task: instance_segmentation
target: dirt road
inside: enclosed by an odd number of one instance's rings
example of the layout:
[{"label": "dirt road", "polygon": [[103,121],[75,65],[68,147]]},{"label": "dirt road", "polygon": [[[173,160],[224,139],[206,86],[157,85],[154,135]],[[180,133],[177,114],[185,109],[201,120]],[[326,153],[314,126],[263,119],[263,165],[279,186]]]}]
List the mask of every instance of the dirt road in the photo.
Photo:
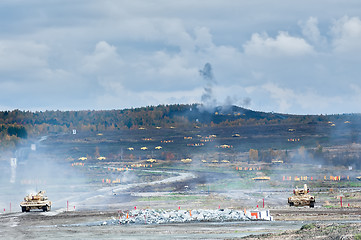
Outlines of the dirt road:
[{"label": "dirt road", "polygon": [[3,239],[171,239],[211,239],[240,238],[251,234],[274,233],[278,233],[285,229],[298,229],[302,226],[302,222],[291,222],[287,221],[277,222],[213,222],[215,223],[203,222],[176,224],[148,225],[112,225],[106,224],[107,220],[117,219],[117,212],[99,212],[83,211],[81,212],[66,212],[55,215],[39,212],[4,214],[0,215],[0,237]]},{"label": "dirt road", "polygon": [[[270,233],[274,233],[274,239],[279,239],[281,233],[286,230],[293,230],[288,233],[293,234],[303,226],[307,224],[311,226],[318,224],[349,224],[361,226],[360,221],[356,221],[361,218],[361,209],[338,209],[334,210],[326,209],[308,209],[304,208],[296,209],[275,209],[271,210],[271,214],[275,216],[276,221],[272,222],[256,222],[252,221],[234,222],[204,222],[173,224],[150,225],[140,224],[121,225],[111,224],[111,222],[115,222],[119,215],[117,211],[83,211],[63,212],[58,214],[38,212],[0,214],[0,237],[3,239],[171,239],[232,239],[255,235]],[[268,234],[263,239],[267,239]]]}]

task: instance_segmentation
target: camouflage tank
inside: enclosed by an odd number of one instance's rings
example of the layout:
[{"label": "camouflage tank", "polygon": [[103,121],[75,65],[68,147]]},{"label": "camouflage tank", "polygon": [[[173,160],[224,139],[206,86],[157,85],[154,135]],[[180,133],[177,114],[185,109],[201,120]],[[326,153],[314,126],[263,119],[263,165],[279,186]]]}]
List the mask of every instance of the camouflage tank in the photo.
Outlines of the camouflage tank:
[{"label": "camouflage tank", "polygon": [[39,191],[36,195],[30,194],[25,197],[23,202],[20,203],[20,206],[22,210],[22,212],[28,212],[32,209],[41,209],[45,212],[46,211],[50,211],[51,207],[51,201],[49,201],[47,196],[45,196],[45,191]]},{"label": "camouflage tank", "polygon": [[294,195],[288,198],[289,207],[290,206],[310,206],[310,208],[313,208],[315,203],[315,198],[314,196],[309,194],[309,189],[307,186],[307,184],[304,184],[304,188],[303,189],[299,189],[296,187],[297,188],[293,190]]}]

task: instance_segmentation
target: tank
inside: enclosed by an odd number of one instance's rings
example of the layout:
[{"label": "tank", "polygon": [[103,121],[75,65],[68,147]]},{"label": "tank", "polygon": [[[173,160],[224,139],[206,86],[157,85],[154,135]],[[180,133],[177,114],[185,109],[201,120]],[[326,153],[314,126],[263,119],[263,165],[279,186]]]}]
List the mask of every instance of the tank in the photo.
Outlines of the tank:
[{"label": "tank", "polygon": [[39,191],[36,195],[30,194],[25,197],[24,196],[24,201],[20,203],[20,206],[22,210],[22,212],[28,212],[33,209],[40,209],[44,211],[50,211],[51,207],[51,201],[49,201],[47,196],[45,196],[45,191]]},{"label": "tank", "polygon": [[307,186],[307,184],[304,184],[304,188],[303,189],[299,189],[296,187],[297,188],[293,190],[294,195],[288,198],[289,207],[290,206],[310,206],[310,208],[313,208],[315,203],[315,198],[313,195],[309,194],[309,189]]}]

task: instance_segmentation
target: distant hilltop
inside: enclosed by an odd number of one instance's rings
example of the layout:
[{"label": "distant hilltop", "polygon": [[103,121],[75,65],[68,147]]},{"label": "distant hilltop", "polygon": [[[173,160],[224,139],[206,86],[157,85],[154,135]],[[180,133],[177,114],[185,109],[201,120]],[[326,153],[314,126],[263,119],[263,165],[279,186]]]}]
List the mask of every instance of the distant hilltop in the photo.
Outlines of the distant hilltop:
[{"label": "distant hilltop", "polygon": [[322,123],[327,124],[340,121],[348,123],[356,121],[360,122],[361,118],[361,114],[319,115],[293,115],[287,114],[259,112],[232,105],[228,106],[206,107],[200,104],[175,104],[171,105],[162,105],[116,110],[49,111],[42,111],[34,112],[17,110],[0,112],[0,134],[21,138],[25,138],[29,135],[38,135],[51,132],[54,133],[69,132],[73,129],[80,131],[101,131],[123,129],[136,129],[190,127],[217,127],[258,125],[277,124],[318,124]]}]

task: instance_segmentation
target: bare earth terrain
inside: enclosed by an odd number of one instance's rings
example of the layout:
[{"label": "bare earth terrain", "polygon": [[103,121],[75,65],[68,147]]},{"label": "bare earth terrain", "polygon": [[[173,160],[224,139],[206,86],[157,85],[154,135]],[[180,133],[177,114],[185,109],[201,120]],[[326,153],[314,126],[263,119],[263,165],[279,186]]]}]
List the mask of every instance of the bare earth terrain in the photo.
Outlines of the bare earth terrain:
[{"label": "bare earth terrain", "polygon": [[[35,142],[36,150],[30,150],[29,146],[20,147],[16,154],[18,160],[16,168],[10,166],[9,155],[0,155],[0,189],[0,239],[223,239],[309,239],[357,239],[361,233],[361,182],[356,179],[360,172],[347,166],[334,166],[325,164],[321,161],[307,160],[307,150],[301,151],[287,139],[300,139],[311,146],[320,140],[328,144],[323,151],[332,156],[346,152],[355,155],[361,152],[361,144],[347,142],[347,136],[332,143],[327,142],[327,128],[314,130],[309,127],[297,134],[287,131],[291,126],[269,128],[226,129],[204,130],[165,130],[161,133],[156,130],[116,133],[95,133],[74,135],[60,135],[44,137]],[[118,219],[135,209],[150,209],[183,210],[189,213],[202,209],[249,211],[253,209],[269,210],[275,221],[198,221],[179,223],[153,224],[138,223],[134,224],[119,224]],[[277,146],[292,159],[305,158],[307,163],[292,162],[281,164],[274,164],[257,161],[250,162],[248,149],[262,149]],[[22,214],[19,204],[27,194],[44,189],[52,203],[52,210],[48,212],[34,211]],[[315,207],[289,207],[287,201],[295,187],[302,187],[307,183],[316,200]],[[257,181],[252,179],[268,175],[269,181]],[[231,137],[236,132],[241,133],[241,137]]]}]

